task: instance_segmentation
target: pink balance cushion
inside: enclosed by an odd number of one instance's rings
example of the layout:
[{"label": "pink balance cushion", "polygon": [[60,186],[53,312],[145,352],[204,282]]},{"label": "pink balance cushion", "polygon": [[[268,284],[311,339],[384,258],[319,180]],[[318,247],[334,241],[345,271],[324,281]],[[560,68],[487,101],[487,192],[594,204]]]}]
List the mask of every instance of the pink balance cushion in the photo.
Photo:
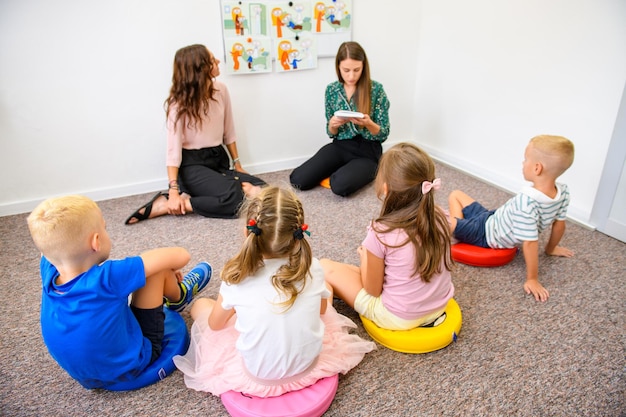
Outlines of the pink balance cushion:
[{"label": "pink balance cushion", "polygon": [[336,393],[338,385],[338,374],[334,376],[318,380],[315,384],[297,391],[292,391],[276,397],[261,398],[247,395],[233,391],[228,391],[220,396],[223,404],[231,416],[237,417],[320,417],[330,406]]},{"label": "pink balance cushion", "polygon": [[485,248],[464,243],[458,243],[451,246],[451,250],[452,258],[457,262],[473,266],[482,267],[492,267],[505,265],[512,261],[518,252],[518,248],[497,249]]}]

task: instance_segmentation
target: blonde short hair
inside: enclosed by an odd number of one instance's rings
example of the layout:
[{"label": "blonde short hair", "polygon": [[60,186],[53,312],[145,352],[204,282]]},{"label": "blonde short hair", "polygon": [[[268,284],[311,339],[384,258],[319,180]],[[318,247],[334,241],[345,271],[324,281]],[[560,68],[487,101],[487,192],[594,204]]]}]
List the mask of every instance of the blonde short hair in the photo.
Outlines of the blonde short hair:
[{"label": "blonde short hair", "polygon": [[31,236],[36,246],[49,260],[64,259],[82,252],[89,243],[90,235],[99,227],[100,209],[94,201],[79,194],[48,199],[39,204],[28,217],[27,221]]},{"label": "blonde short hair", "polygon": [[534,149],[538,151],[538,155],[539,161],[543,163],[545,169],[556,178],[562,174],[572,165],[574,158],[574,144],[568,139],[562,136],[546,135],[539,135],[532,138],[530,141]]}]

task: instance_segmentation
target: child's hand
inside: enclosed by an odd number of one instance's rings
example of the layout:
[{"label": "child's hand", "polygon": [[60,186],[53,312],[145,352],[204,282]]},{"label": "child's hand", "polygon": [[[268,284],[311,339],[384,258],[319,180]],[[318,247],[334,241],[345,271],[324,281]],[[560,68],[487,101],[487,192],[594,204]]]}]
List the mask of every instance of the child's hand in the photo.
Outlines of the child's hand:
[{"label": "child's hand", "polygon": [[543,302],[547,301],[549,297],[549,293],[547,289],[546,289],[540,284],[538,280],[534,279],[535,280],[527,280],[524,285],[524,289],[527,294],[532,294],[537,301],[541,301]]},{"label": "child's hand", "polygon": [[181,270],[176,270],[178,271],[174,271],[174,274],[178,282],[181,283],[183,281],[183,277],[184,278]]},{"label": "child's hand", "polygon": [[568,257],[572,257],[574,256],[574,252],[564,247],[557,246],[550,252],[546,251],[547,256],[548,255],[555,256]]}]

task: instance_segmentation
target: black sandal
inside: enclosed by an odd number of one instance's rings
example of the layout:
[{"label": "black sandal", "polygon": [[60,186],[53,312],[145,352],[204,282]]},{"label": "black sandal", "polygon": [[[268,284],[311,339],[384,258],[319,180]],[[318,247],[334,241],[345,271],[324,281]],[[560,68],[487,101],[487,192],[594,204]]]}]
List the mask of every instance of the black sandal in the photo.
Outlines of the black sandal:
[{"label": "black sandal", "polygon": [[[126,225],[135,224],[141,221],[148,219],[151,213],[152,208],[153,204],[160,196],[164,196],[167,200],[169,196],[167,192],[162,192],[160,191],[147,203],[134,212],[133,214],[126,219],[125,223]],[[137,220],[131,223],[132,219],[136,219]],[[143,213],[140,212],[143,210]]]}]

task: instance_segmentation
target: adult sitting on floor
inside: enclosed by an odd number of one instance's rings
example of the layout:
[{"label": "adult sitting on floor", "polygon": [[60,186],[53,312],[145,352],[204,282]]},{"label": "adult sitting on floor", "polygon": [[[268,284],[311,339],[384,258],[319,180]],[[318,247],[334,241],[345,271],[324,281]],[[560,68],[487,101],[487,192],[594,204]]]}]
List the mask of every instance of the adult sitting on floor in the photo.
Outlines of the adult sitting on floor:
[{"label": "adult sitting on floor", "polygon": [[378,82],[371,80],[368,61],[364,49],[357,42],[345,42],[340,46],[335,59],[335,68],[338,79],[327,86],[325,96],[325,111],[327,123],[327,132],[332,141],[321,148],[314,156],[292,171],[289,182],[296,188],[302,190],[312,189],[322,182],[330,187],[333,193],[344,197],[352,194],[373,181],[376,175],[379,160],[382,154],[382,144],[388,137],[390,129],[389,112],[390,104],[382,85]]},{"label": "adult sitting on floor", "polygon": [[[170,93],[165,102],[168,129],[166,162],[169,182],[169,192],[159,192],[146,204],[140,208],[126,220],[126,224],[133,224],[143,220],[167,214],[182,215],[194,212],[206,217],[234,218],[245,195],[255,195],[266,182],[247,173],[242,167],[239,160],[230,98],[227,86],[215,79],[220,73],[218,65],[220,61],[203,45],[196,44],[179,49],[175,55]],[[235,169],[230,169],[229,153]]]}]

